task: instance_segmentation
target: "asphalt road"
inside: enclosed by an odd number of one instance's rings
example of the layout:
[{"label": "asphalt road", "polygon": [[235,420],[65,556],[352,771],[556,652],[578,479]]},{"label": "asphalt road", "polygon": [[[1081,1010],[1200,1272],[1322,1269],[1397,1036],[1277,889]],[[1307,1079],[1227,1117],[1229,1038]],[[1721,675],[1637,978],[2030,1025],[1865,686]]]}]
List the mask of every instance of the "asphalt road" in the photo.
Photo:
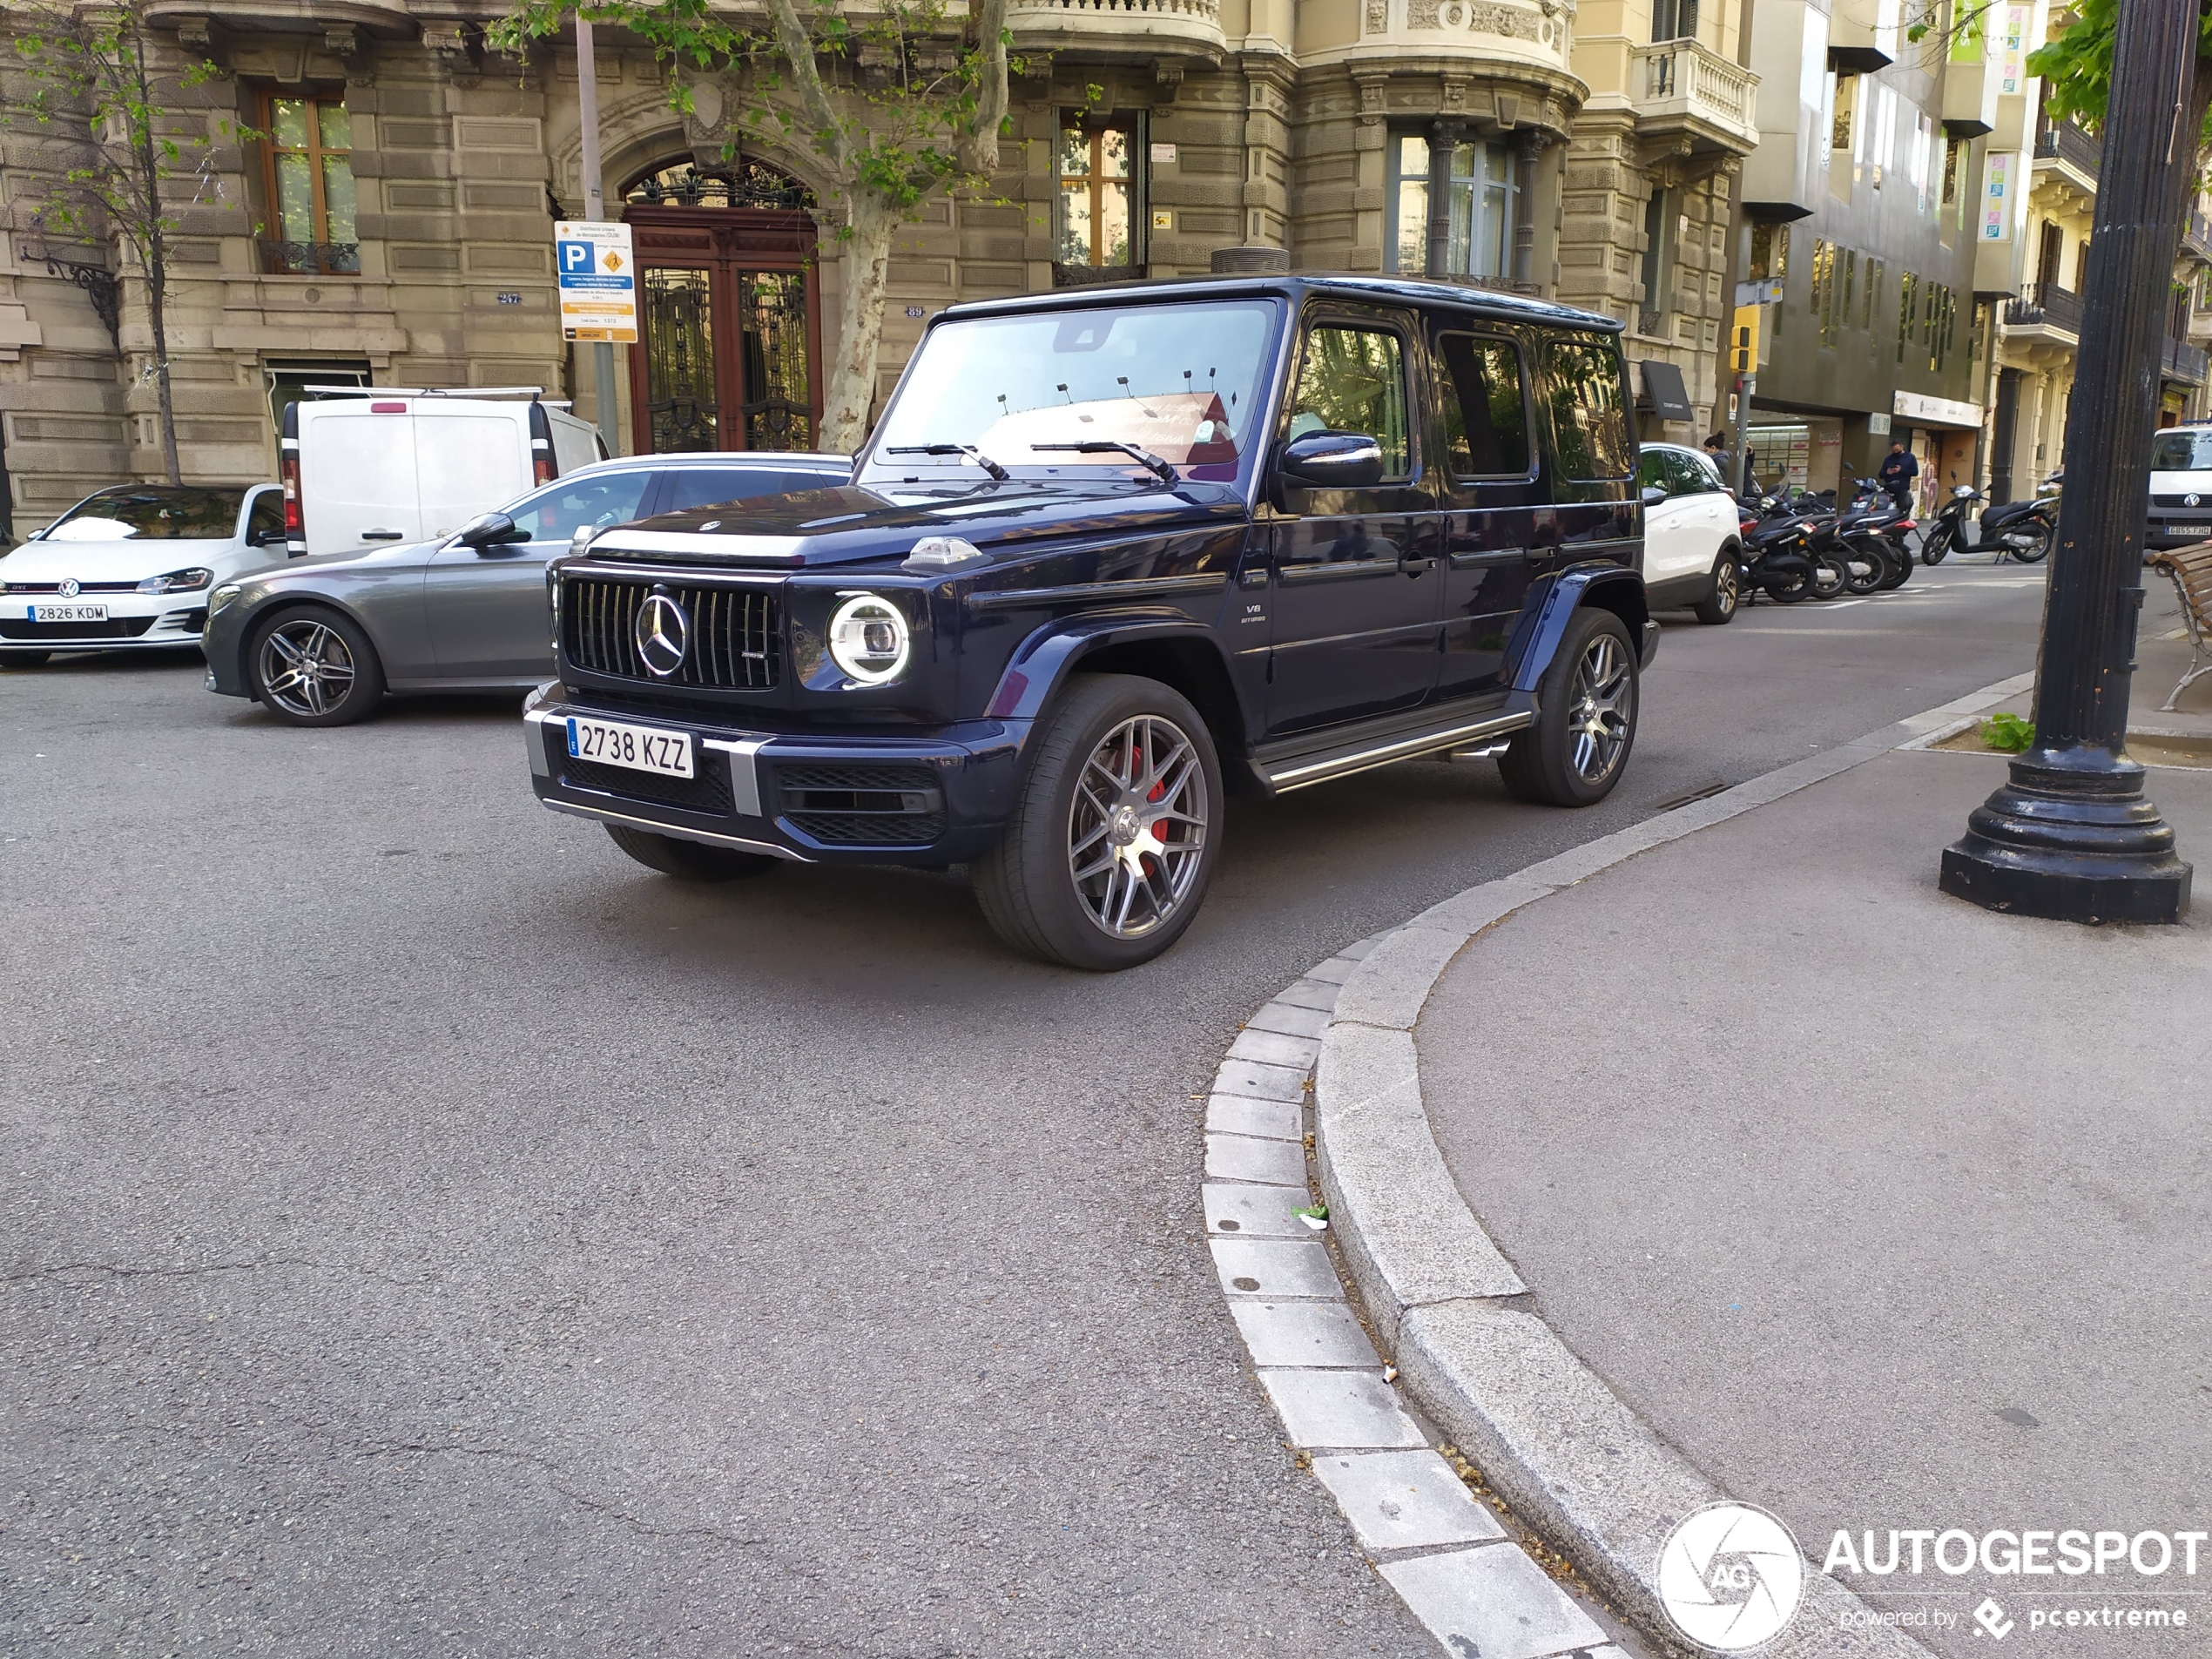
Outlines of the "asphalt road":
[{"label": "asphalt road", "polygon": [[2028,666],[2040,574],[1951,565],[1858,605],[1752,609],[1728,629],[1669,628],[1629,778],[1601,808],[1571,814],[1511,803],[1489,765],[1410,765],[1233,812],[1208,909],[1167,959],[1110,979],[1038,968],[1001,949],[956,875],[790,869],[725,889],[683,888],[632,866],[594,827],[542,812],[530,798],[511,704],[423,702],[356,729],[301,732],[201,691],[195,663],[68,661],[0,676],[1,1157],[0,1653],[1244,1654],[1263,1650],[1426,1655],[1433,1645],[1359,1558],[1327,1494],[1292,1467],[1215,1288],[1201,1236],[1199,1091],[1242,1017],[1312,962],[1455,891]]}]

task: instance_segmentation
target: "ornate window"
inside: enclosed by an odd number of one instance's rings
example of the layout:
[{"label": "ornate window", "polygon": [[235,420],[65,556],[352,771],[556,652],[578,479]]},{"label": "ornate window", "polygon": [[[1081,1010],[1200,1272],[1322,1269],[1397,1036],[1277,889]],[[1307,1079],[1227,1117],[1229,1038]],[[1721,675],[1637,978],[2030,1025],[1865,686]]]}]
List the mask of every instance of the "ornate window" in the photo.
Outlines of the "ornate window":
[{"label": "ornate window", "polygon": [[723,170],[703,171],[690,160],[660,167],[633,180],[624,192],[624,200],[637,205],[732,208],[804,209],[813,206],[812,195],[804,185],[753,158],[739,157]]},{"label": "ornate window", "polygon": [[[1502,142],[1470,141],[1453,146],[1447,185],[1448,214],[1445,273],[1503,282],[1511,273],[1516,191],[1511,152]],[[1410,274],[1426,273],[1430,219],[1430,141],[1422,134],[1400,132],[1392,136],[1386,252],[1388,269]]]},{"label": "ornate window", "polygon": [[1137,125],[1132,118],[1105,122],[1073,111],[1063,114],[1057,153],[1057,262],[1064,266],[1126,267],[1136,266],[1142,174]]},{"label": "ornate window", "polygon": [[341,94],[265,95],[262,103],[268,235],[262,244],[266,270],[275,273],[338,275],[360,273],[355,184],[351,161],[350,118]]}]

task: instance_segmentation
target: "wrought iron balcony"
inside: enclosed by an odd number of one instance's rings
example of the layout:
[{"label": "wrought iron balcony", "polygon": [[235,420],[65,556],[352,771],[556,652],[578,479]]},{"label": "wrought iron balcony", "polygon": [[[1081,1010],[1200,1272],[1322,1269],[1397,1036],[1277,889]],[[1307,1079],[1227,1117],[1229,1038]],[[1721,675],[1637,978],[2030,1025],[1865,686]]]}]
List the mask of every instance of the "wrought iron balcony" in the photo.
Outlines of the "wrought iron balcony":
[{"label": "wrought iron balcony", "polygon": [[1220,0],[1010,0],[1008,24],[1025,50],[1099,51],[1134,56],[1195,51],[1211,61],[1218,61],[1227,51],[1222,29]]},{"label": "wrought iron balcony", "polygon": [[316,243],[265,239],[260,242],[266,273],[274,274],[334,275],[358,275],[361,270],[358,243]]},{"label": "wrought iron balcony", "polygon": [[2082,296],[2054,283],[2028,285],[2019,296],[2006,301],[2002,320],[2006,328],[2040,328],[2065,334],[2078,341],[2081,327],[2083,307]]},{"label": "wrought iron balcony", "polygon": [[2101,147],[2100,140],[2069,121],[2041,127],[2036,134],[2033,154],[2038,160],[2057,160],[2076,169],[2094,181],[2101,168]]},{"label": "wrought iron balcony", "polygon": [[1748,153],[1759,142],[1755,105],[1759,77],[1691,39],[1638,45],[1635,50],[1629,87],[1640,135],[1685,130],[1695,139],[1706,140],[1706,146]]},{"label": "wrought iron balcony", "polygon": [[2208,354],[2204,349],[2182,341],[2168,337],[2164,341],[2161,367],[2163,378],[2169,381],[2199,387],[2206,384],[2208,374]]}]

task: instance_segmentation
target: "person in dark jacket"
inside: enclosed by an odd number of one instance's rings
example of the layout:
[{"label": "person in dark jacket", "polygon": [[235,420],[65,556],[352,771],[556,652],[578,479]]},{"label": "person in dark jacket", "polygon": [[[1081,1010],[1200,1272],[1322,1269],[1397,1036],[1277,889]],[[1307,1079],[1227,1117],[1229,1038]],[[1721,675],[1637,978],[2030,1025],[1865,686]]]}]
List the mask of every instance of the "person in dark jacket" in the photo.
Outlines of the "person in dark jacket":
[{"label": "person in dark jacket", "polygon": [[1901,440],[1893,443],[1890,452],[1880,463],[1878,476],[1883,487],[1901,509],[1910,510],[1912,489],[1919,470],[1917,460]]}]

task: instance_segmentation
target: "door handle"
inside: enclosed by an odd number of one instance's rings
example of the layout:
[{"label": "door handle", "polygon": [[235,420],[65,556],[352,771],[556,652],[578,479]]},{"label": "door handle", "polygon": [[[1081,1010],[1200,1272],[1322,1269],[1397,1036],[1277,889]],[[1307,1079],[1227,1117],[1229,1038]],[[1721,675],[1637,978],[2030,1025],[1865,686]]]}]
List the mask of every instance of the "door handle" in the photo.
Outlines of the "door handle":
[{"label": "door handle", "polygon": [[404,538],[404,531],[398,529],[368,529],[360,532],[362,541],[397,541]]},{"label": "door handle", "polygon": [[1435,562],[1433,558],[1424,557],[1402,561],[1400,566],[1401,573],[1410,577],[1417,577],[1434,568]]}]

